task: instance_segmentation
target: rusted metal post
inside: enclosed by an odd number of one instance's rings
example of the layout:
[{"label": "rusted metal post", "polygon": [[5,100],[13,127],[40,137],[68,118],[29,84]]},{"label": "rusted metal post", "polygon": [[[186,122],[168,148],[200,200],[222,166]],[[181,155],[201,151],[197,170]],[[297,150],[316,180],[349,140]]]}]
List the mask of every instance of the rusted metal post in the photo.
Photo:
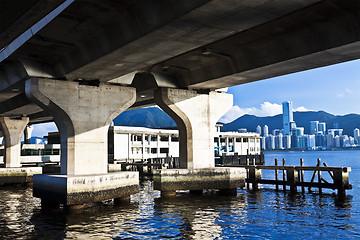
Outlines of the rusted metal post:
[{"label": "rusted metal post", "polygon": [[[279,169],[275,168],[275,173],[276,187],[276,191],[280,190],[279,189],[278,182],[277,184],[278,178],[278,170]],[[278,160],[279,159],[275,158],[275,166],[278,166]]]},{"label": "rusted metal post", "polygon": [[[303,183],[304,181],[304,170],[302,170],[300,171],[301,175],[300,181]],[[302,157],[300,160],[300,165],[301,167],[304,166],[304,161]],[[304,186],[300,187],[302,188],[302,193],[306,192],[305,191],[305,187]]]},{"label": "rusted metal post", "polygon": [[[282,170],[283,176],[283,183],[284,181],[283,186],[283,191],[286,191],[286,182],[285,169]],[[282,165],[285,166],[285,161],[286,161],[284,157],[282,160]]]}]

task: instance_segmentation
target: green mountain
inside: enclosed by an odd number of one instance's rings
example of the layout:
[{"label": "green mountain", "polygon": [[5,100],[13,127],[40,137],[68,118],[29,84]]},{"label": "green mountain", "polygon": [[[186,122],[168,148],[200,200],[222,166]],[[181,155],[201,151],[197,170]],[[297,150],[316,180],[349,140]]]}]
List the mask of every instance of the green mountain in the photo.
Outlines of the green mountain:
[{"label": "green mountain", "polygon": [[158,128],[176,128],[176,124],[171,117],[164,112],[164,111],[157,107],[147,107],[149,108],[144,108],[126,111],[121,114],[113,120],[115,126],[135,126],[139,127]]},{"label": "green mountain", "polygon": [[[176,128],[176,123],[163,111],[157,107],[149,107],[147,108],[137,109],[124,112],[113,120],[115,125],[144,127],[155,128]],[[313,112],[315,111],[309,111],[307,112],[294,112],[294,119],[298,127],[304,127],[306,133],[310,133],[310,122],[315,120],[326,123],[327,129],[332,128],[337,122],[340,128],[344,129],[344,134],[352,136],[354,128],[360,128],[360,115],[354,114],[350,114],[342,116],[337,116],[321,111]],[[236,131],[240,128],[245,128],[250,132],[255,132],[257,125],[263,126],[268,125],[270,133],[274,129],[282,129],[282,114],[269,117],[257,117],[253,115],[245,115],[223,126],[222,131]]]},{"label": "green mountain", "polygon": [[[354,128],[360,128],[360,115],[356,114],[350,114],[342,116],[337,116],[321,111],[313,112],[315,111],[309,111],[307,112],[294,112],[294,120],[298,127],[304,127],[305,133],[310,133],[310,121],[314,121],[325,122],[327,129],[334,127],[334,124],[338,124],[340,128],[344,129],[343,134],[353,136],[353,132]],[[268,125],[270,133],[274,129],[282,129],[282,114],[270,117],[258,117],[251,115],[245,115],[237,119],[230,123],[224,125],[221,131],[235,131],[240,128],[247,128],[247,130],[251,132],[255,132],[257,125],[263,126]]]}]

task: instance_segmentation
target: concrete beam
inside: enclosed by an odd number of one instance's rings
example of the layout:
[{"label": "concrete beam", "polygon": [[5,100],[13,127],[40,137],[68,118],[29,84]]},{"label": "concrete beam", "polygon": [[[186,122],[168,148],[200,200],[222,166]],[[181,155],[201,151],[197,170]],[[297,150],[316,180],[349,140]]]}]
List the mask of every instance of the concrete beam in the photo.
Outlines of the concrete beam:
[{"label": "concrete beam", "polygon": [[92,86],[82,85],[76,82],[72,82],[41,79],[30,79],[26,81],[26,95],[42,108],[50,115],[52,115],[61,135],[61,174],[102,174],[107,173],[107,138],[108,128],[112,120],[122,112],[128,108],[135,102],[136,94],[134,88],[109,85]]},{"label": "concrete beam", "polygon": [[210,92],[207,94],[200,94],[195,91],[189,90],[162,88],[155,91],[155,101],[167,114],[173,118],[177,125],[179,130],[179,151],[180,167],[189,169],[198,168],[208,168],[215,167],[213,142],[216,122],[229,110],[233,103],[232,95],[224,93]]},{"label": "concrete beam", "polygon": [[31,101],[26,97],[25,93],[20,93],[20,94],[5,101],[1,102],[0,107],[0,114],[4,114],[8,112],[12,111],[16,109],[27,105],[31,103]]},{"label": "concrete beam", "polygon": [[21,119],[12,119],[8,117],[0,117],[0,123],[3,135],[4,135],[5,155],[5,167],[8,168],[21,167],[20,161],[21,151],[21,139],[24,131],[29,121],[29,118],[25,117]]},{"label": "concrete beam", "polygon": [[58,6],[66,0],[40,0],[13,1],[2,1],[0,11],[0,50],[24,32]]},{"label": "concrete beam", "polygon": [[344,1],[340,0],[330,0],[319,2],[307,7],[270,21],[253,27],[186,53],[153,66],[152,71],[174,76],[181,83],[185,83],[184,87],[196,89],[214,89],[232,86],[314,68],[356,59],[360,58],[360,19],[358,14],[360,7],[359,1],[355,0]]}]

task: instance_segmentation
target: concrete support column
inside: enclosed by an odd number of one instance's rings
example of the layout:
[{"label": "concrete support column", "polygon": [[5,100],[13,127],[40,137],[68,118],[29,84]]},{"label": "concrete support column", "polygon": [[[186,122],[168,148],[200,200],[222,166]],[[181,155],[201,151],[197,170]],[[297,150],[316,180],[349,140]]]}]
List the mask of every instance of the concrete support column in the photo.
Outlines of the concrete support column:
[{"label": "concrete support column", "polygon": [[31,79],[26,81],[25,89],[27,96],[53,116],[61,135],[61,174],[42,174],[33,176],[33,196],[42,199],[42,203],[47,202],[65,204],[66,206],[79,205],[90,202],[98,202],[114,198],[124,198],[138,192],[139,180],[139,172],[118,172],[108,173],[107,150],[107,136],[109,125],[114,118],[129,107],[135,102],[136,93],[134,88],[109,85],[92,86],[84,85],[74,82],[40,79]]},{"label": "concrete support column", "polygon": [[226,153],[228,156],[229,152],[229,137],[226,137],[225,139]]},{"label": "concrete support column", "polygon": [[31,143],[31,139],[32,135],[33,127],[32,125],[27,125],[29,126],[26,126],[24,133],[24,143],[29,144]]},{"label": "concrete support column", "polygon": [[134,88],[109,85],[92,86],[82,85],[76,82],[72,82],[42,79],[31,79],[26,81],[26,95],[46,111],[53,116],[61,135],[61,173],[69,175],[90,174],[100,174],[107,173],[107,138],[108,128],[112,120],[122,112],[131,106],[135,101],[136,97],[136,93]]},{"label": "concrete support column", "polygon": [[186,168],[191,169],[215,167],[214,154],[214,145],[215,125],[218,120],[229,110],[232,105],[232,95],[224,93],[214,92],[210,92],[207,94],[201,94],[191,90],[162,88],[155,91],[155,101],[168,115],[172,117],[177,124],[179,131],[179,144],[180,168]]},{"label": "concrete support column", "polygon": [[20,161],[21,151],[21,139],[24,131],[30,119],[26,117],[19,119],[12,119],[8,117],[0,117],[0,123],[4,137],[5,141],[4,140],[5,150],[5,156],[4,163],[6,168],[21,167]]}]

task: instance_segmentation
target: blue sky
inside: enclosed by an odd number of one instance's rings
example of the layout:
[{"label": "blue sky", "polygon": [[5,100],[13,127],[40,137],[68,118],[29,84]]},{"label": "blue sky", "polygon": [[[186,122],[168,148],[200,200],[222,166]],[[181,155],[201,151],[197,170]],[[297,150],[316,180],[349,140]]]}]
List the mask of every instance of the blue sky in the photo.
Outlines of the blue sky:
[{"label": "blue sky", "polygon": [[[244,114],[251,114],[259,116],[270,116],[282,113],[281,103],[284,101],[292,101],[294,109],[298,111],[315,110],[313,111],[323,110],[329,113],[337,115],[343,115],[351,113],[355,113],[360,114],[360,60],[357,60],[343,63],[315,69],[264,80],[232,87],[228,89],[228,93],[234,94],[234,105],[230,111],[221,119],[226,122],[234,120]],[[54,123],[47,123],[40,125],[34,125],[33,136],[42,136],[46,135],[48,131],[58,131]]]},{"label": "blue sky", "polygon": [[310,110],[318,111],[323,110],[329,113],[337,115],[345,115],[351,113],[355,113],[360,114],[360,60],[357,60],[343,63],[315,69],[282,76],[228,88],[228,92],[234,95],[234,107],[222,118],[229,121],[246,113],[253,114],[259,116],[269,116],[281,113],[281,103],[284,101],[292,101],[294,109],[299,111]]}]

